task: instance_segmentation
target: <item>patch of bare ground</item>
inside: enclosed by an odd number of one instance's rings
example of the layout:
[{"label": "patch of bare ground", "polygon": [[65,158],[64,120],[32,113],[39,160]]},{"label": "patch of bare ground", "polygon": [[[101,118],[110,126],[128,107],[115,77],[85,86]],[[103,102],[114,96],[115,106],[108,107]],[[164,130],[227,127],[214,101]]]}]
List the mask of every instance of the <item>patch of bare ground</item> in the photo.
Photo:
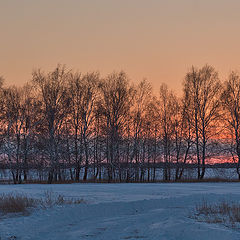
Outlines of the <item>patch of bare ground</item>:
[{"label": "patch of bare ground", "polygon": [[205,222],[209,223],[222,224],[226,226],[236,228],[236,227],[240,228],[240,203],[223,201],[215,203],[209,203],[205,200],[204,199],[201,203],[196,205],[195,210],[194,216],[198,221]]},{"label": "patch of bare ground", "polygon": [[1,194],[0,197],[0,211],[2,214],[13,213],[26,213],[27,209],[29,209],[34,207],[37,205],[37,201],[34,199],[25,195],[11,193],[9,194]]},{"label": "patch of bare ground", "polygon": [[0,215],[15,214],[28,214],[32,212],[30,211],[36,208],[47,208],[52,207],[57,205],[72,204],[80,204],[86,202],[82,199],[78,198],[67,198],[62,195],[54,193],[51,191],[46,191],[41,199],[36,199],[26,195],[18,193],[14,193],[2,194],[0,196]]}]

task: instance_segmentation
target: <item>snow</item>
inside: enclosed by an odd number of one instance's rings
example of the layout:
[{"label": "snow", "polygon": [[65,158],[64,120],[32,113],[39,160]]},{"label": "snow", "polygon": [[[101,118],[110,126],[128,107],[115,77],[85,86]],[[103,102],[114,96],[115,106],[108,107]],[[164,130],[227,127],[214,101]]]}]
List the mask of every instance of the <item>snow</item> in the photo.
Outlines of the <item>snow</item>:
[{"label": "snow", "polygon": [[18,192],[26,194],[32,197],[39,198],[43,197],[46,191],[52,191],[57,194],[61,194],[70,198],[83,198],[86,202],[76,205],[68,205],[58,206],[47,209],[35,209],[31,215],[25,216],[5,217],[0,220],[0,240],[6,240],[16,235],[16,239],[53,240],[73,240],[77,239],[102,240],[128,239],[185,240],[205,240],[212,239],[225,240],[230,240],[240,239],[240,230],[224,226],[220,224],[210,224],[198,221],[192,217],[195,206],[204,199],[210,202],[214,202],[222,200],[233,201],[240,201],[240,188],[238,183],[191,183],[139,184],[65,184],[47,185],[43,184],[21,185],[0,185],[0,193]]}]

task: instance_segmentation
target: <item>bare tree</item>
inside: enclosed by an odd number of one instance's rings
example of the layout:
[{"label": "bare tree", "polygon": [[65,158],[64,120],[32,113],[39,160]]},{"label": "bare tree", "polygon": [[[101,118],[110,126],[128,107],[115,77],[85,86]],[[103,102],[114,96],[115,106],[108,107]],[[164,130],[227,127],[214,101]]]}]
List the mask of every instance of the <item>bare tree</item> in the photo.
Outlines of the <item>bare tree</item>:
[{"label": "bare tree", "polygon": [[24,178],[25,182],[27,180],[27,176],[29,161],[29,156],[32,151],[33,147],[33,144],[35,136],[35,128],[39,122],[40,121],[39,116],[39,105],[36,101],[33,95],[32,86],[31,84],[27,83],[20,90],[21,98],[21,102],[20,113],[22,117],[22,121],[23,121],[21,133],[22,142],[22,146],[21,148],[22,152],[23,170]]},{"label": "bare tree", "polygon": [[4,128],[4,117],[5,117],[3,113],[4,107],[4,96],[3,92],[4,94],[3,87],[4,79],[1,75],[0,77],[0,113],[1,111],[0,118],[0,137],[1,135],[0,142],[1,143],[0,146],[1,146],[3,142]]},{"label": "bare tree", "polygon": [[100,84],[101,99],[98,105],[100,111],[104,117],[105,121],[103,125],[103,129],[106,137],[106,158],[108,165],[108,180],[112,182],[113,176],[115,173],[114,169],[116,168],[119,163],[120,155],[120,142],[122,138],[125,127],[126,121],[130,113],[129,113],[132,102],[132,94],[133,89],[129,85],[129,81],[124,72],[110,74],[107,78],[103,80]]},{"label": "bare tree", "polygon": [[0,89],[2,89],[3,88],[4,78],[3,76],[0,76]]},{"label": "bare tree", "polygon": [[207,152],[207,145],[210,138],[216,135],[216,121],[219,117],[220,103],[220,99],[221,85],[219,80],[218,75],[214,68],[208,65],[206,65],[199,69],[194,67],[188,72],[185,78],[184,85],[184,95],[185,101],[189,103],[189,106],[187,110],[188,114],[190,120],[194,131],[195,137],[196,154],[198,167],[198,179],[203,179],[205,172],[205,167]]},{"label": "bare tree", "polygon": [[[161,123],[159,115],[159,102],[156,97],[152,96],[151,95],[151,100],[148,104],[147,109],[145,116],[145,122],[146,122],[145,126],[147,134],[148,150],[148,160],[147,158],[148,164],[148,181],[155,181],[156,177],[156,171],[157,159],[159,158],[159,154],[158,150],[160,149],[159,144],[160,146],[159,141],[161,137]],[[151,162],[153,164],[150,164],[150,160]]]},{"label": "bare tree", "polygon": [[226,128],[228,129],[228,133],[225,134],[230,134],[232,140],[232,144],[228,144],[233,147],[231,148],[230,148],[233,158],[234,162],[236,162],[236,168],[239,180],[240,178],[240,77],[238,73],[236,72],[231,72],[231,73],[228,78],[228,79],[224,84],[224,88],[222,93],[221,98],[224,114],[223,113],[225,124],[226,122]]},{"label": "bare tree", "polygon": [[[150,104],[152,91],[151,85],[145,80],[142,80],[137,86],[134,92],[133,100],[134,100],[131,113],[132,123],[133,142],[132,153],[130,158],[130,162],[134,161],[136,165],[135,170],[135,180],[139,181],[139,170],[141,170],[141,173],[140,180],[143,181],[144,177],[145,150],[145,148],[146,140],[149,135],[149,129],[150,121],[146,122],[147,120],[146,116],[148,109],[148,105]],[[144,151],[142,151],[142,159],[140,155],[141,151],[140,147],[142,147]],[[145,132],[148,131],[148,133]]]},{"label": "bare tree", "polygon": [[185,167],[185,163],[186,164],[190,154],[190,150],[193,144],[193,133],[190,120],[188,117],[187,112],[189,105],[189,104],[182,99],[176,99],[175,103],[173,105],[173,113],[173,126],[173,155],[175,166],[175,179],[176,181],[182,178]]},{"label": "bare tree", "polygon": [[59,161],[57,141],[57,131],[61,128],[63,121],[66,116],[67,99],[66,88],[66,82],[69,77],[69,73],[64,66],[58,65],[53,71],[46,74],[40,70],[33,71],[33,84],[38,87],[40,96],[42,100],[43,106],[43,117],[46,121],[46,125],[48,144],[48,150],[50,159],[50,167],[48,179],[49,184],[53,182],[53,178],[61,180],[61,177],[59,169]]},{"label": "bare tree", "polygon": [[4,144],[5,152],[8,157],[8,162],[10,166],[11,171],[14,184],[15,183],[21,183],[21,157],[20,159],[21,151],[21,133],[23,125],[24,118],[21,114],[21,95],[19,90],[15,87],[10,87],[3,90],[4,103],[3,108],[5,132]]},{"label": "bare tree", "polygon": [[159,116],[161,131],[160,133],[162,137],[163,150],[164,166],[164,180],[171,180],[171,169],[170,165],[172,161],[171,158],[171,153],[173,146],[173,142],[174,126],[175,122],[174,121],[174,116],[179,113],[178,112],[176,104],[177,103],[177,99],[173,92],[169,90],[166,84],[162,84],[160,88],[159,105]]},{"label": "bare tree", "polygon": [[94,110],[96,101],[98,84],[99,74],[94,72],[83,75],[79,73],[72,74],[70,78],[69,85],[70,99],[71,97],[70,103],[71,109],[70,114],[74,131],[74,146],[76,169],[76,180],[79,180],[80,166],[82,162],[82,154],[84,148],[85,158],[85,168],[84,173],[83,180],[86,180],[87,178],[89,163],[89,143],[91,131],[94,121]]}]

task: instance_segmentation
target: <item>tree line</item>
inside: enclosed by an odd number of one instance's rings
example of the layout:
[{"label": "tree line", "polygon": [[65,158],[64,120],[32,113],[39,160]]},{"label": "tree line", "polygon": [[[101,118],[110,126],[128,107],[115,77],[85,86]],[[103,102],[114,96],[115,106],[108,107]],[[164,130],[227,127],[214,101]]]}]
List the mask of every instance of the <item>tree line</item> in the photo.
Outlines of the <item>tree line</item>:
[{"label": "tree line", "polygon": [[158,94],[154,94],[150,83],[144,80],[136,84],[131,83],[125,72],[114,72],[102,78],[98,72],[91,72],[84,74],[78,71],[68,70],[65,66],[59,65],[52,71],[46,73],[40,69],[32,71],[32,80],[21,87],[4,87],[2,76],[0,80],[0,166],[10,169],[14,184],[27,181],[30,169],[40,169],[47,173],[47,183],[64,180],[67,173],[70,179],[76,181],[93,179],[113,181],[155,181],[157,172],[157,166],[161,166],[163,180],[179,180],[183,178],[185,170],[187,164],[196,164],[197,179],[203,179],[208,161],[212,159],[230,158],[235,164],[237,173],[240,180],[240,76],[238,72],[234,71],[230,73],[226,81],[220,81],[219,74],[212,66],[206,65],[200,68],[192,66],[186,74],[183,83],[182,97],[177,96],[166,84],[162,84]]}]

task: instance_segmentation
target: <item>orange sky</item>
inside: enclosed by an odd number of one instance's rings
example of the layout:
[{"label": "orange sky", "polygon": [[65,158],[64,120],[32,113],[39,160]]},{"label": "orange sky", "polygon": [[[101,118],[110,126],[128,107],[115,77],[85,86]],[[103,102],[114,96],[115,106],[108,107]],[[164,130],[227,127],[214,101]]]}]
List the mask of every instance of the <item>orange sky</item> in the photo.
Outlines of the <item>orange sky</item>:
[{"label": "orange sky", "polygon": [[0,75],[4,76],[7,84],[13,84],[20,85],[30,79],[32,69],[40,67],[47,70],[52,69],[58,63],[64,63],[70,68],[78,69],[84,72],[92,70],[98,70],[104,75],[114,70],[125,70],[133,81],[138,81],[146,77],[151,83],[156,91],[163,81],[179,93],[182,88],[181,83],[187,70],[193,65],[200,66],[206,63],[214,65],[224,79],[231,69],[239,69],[240,47],[240,0],[234,0],[106,0],[0,0]]}]

